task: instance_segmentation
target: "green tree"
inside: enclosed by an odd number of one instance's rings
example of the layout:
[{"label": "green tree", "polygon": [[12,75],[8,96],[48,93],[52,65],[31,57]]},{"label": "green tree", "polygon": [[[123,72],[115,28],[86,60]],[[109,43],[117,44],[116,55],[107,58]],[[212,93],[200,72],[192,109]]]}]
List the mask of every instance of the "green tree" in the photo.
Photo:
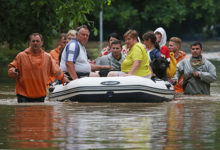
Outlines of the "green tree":
[{"label": "green tree", "polygon": [[[7,41],[12,49],[13,46],[17,48],[27,41],[30,33],[38,32],[43,34],[45,46],[47,47],[51,39],[61,32],[66,32],[70,29],[85,23],[91,26],[95,34],[97,34],[97,29],[99,22],[99,13],[101,4],[105,4],[103,11],[104,38],[106,38],[110,32],[117,32],[122,35],[127,30],[130,28],[136,29],[141,35],[148,30],[154,30],[160,26],[164,27],[168,34],[168,36],[178,36],[182,37],[188,35],[190,36],[197,33],[204,33],[209,35],[213,34],[212,26],[220,22],[220,16],[218,15],[220,11],[220,1],[214,0],[199,0],[195,1],[183,0],[149,0],[145,1],[141,0],[82,0],[34,0],[30,1],[24,0],[1,0],[0,11],[1,9],[0,18],[0,43]],[[92,38],[97,39],[92,36]]]},{"label": "green tree", "polygon": [[1,9],[0,18],[0,43],[5,41],[9,43],[10,48],[16,47],[17,48],[21,48],[21,45],[28,40],[29,35],[34,32],[38,32],[42,34],[44,38],[44,42],[46,47],[47,47],[53,37],[57,35],[58,32],[67,32],[70,28],[74,28],[79,25],[85,23],[91,25],[91,21],[87,19],[87,15],[91,13],[95,8],[95,2],[108,4],[112,1],[108,0],[99,0],[95,1],[91,0],[67,0],[69,1],[63,0],[34,0],[30,1],[26,0],[1,0],[0,11]]},{"label": "green tree", "polygon": [[[107,39],[108,35],[113,32],[117,32],[118,33],[122,36],[125,31],[132,28],[137,29],[141,23],[139,12],[138,8],[136,8],[132,5],[132,1],[130,0],[126,1],[120,0],[112,0],[111,3],[111,5],[103,8],[103,25],[104,35],[104,39]],[[93,20],[95,20],[95,22],[98,22],[99,18],[99,13],[100,9],[96,9],[97,11],[93,13],[94,17]]]},{"label": "green tree", "polygon": [[[141,0],[129,0],[125,1],[121,0],[112,0],[111,6],[104,8],[104,14],[103,12],[104,20],[104,24],[105,38],[111,32],[117,32],[122,34],[129,28],[134,28],[139,31],[140,35],[149,30],[154,30],[160,26],[164,27],[168,34],[168,36],[179,36],[181,37],[194,35],[198,33],[211,33],[212,26],[216,24],[220,21],[220,16],[216,15],[220,10],[220,1],[212,0],[199,0],[195,1],[183,0],[149,0],[145,1]],[[97,11],[95,16],[99,15]],[[96,17],[97,22],[98,18]]]}]

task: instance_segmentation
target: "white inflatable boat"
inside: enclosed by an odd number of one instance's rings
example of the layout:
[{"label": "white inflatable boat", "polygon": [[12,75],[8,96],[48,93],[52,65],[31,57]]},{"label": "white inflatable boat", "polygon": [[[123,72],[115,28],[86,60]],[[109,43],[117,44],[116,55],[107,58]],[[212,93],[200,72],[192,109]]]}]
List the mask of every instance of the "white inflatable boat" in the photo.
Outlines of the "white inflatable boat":
[{"label": "white inflatable boat", "polygon": [[174,99],[174,87],[168,82],[159,79],[153,80],[141,77],[135,76],[129,76],[125,77],[88,77],[77,79],[72,81],[66,85],[56,85],[50,89],[49,100],[54,101],[61,101],[69,99],[69,100],[79,102],[157,102],[168,101]]}]

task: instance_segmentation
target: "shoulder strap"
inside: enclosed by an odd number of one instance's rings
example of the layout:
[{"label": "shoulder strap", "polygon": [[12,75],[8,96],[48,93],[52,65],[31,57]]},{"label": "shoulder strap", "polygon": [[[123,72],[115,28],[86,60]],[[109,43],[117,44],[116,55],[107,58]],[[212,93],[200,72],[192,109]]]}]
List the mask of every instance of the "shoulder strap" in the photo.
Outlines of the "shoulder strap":
[{"label": "shoulder strap", "polygon": [[[69,52],[70,54],[69,50],[70,44],[74,43],[75,44],[75,48],[73,58],[73,60],[74,64],[79,54],[80,49],[79,46],[78,41],[74,39],[72,39],[66,46],[64,49],[66,54],[66,58],[64,59],[68,60]],[[62,60],[62,55],[61,58]]]},{"label": "shoulder strap", "polygon": [[75,48],[73,61],[74,63],[79,55],[80,50],[79,45],[77,40],[74,40],[75,45],[76,47]]},{"label": "shoulder strap", "polygon": [[63,49],[60,54],[59,57],[59,66],[60,66],[62,54],[64,49]]}]

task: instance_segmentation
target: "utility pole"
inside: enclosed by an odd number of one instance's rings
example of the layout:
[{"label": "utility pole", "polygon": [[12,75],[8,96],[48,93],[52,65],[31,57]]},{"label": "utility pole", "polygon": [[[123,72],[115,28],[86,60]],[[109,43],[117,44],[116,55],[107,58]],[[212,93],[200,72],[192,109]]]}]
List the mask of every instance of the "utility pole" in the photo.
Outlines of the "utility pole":
[{"label": "utility pole", "polygon": [[99,50],[101,51],[103,47],[103,4],[101,4],[101,8],[99,22],[100,26],[99,29],[100,33],[99,31],[100,35],[100,41]]}]

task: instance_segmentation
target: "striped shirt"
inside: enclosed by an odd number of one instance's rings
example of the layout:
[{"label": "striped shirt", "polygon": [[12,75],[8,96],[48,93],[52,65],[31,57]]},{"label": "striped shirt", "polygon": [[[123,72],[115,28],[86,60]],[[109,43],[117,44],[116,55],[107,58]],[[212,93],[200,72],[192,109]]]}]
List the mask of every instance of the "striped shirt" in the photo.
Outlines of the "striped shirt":
[{"label": "striped shirt", "polygon": [[87,73],[91,72],[91,65],[89,64],[87,55],[86,48],[80,44],[81,43],[74,39],[72,39],[66,46],[63,51],[61,58],[60,68],[65,72],[67,72],[66,62],[68,61],[72,61],[74,63],[76,72],[79,73]]}]

